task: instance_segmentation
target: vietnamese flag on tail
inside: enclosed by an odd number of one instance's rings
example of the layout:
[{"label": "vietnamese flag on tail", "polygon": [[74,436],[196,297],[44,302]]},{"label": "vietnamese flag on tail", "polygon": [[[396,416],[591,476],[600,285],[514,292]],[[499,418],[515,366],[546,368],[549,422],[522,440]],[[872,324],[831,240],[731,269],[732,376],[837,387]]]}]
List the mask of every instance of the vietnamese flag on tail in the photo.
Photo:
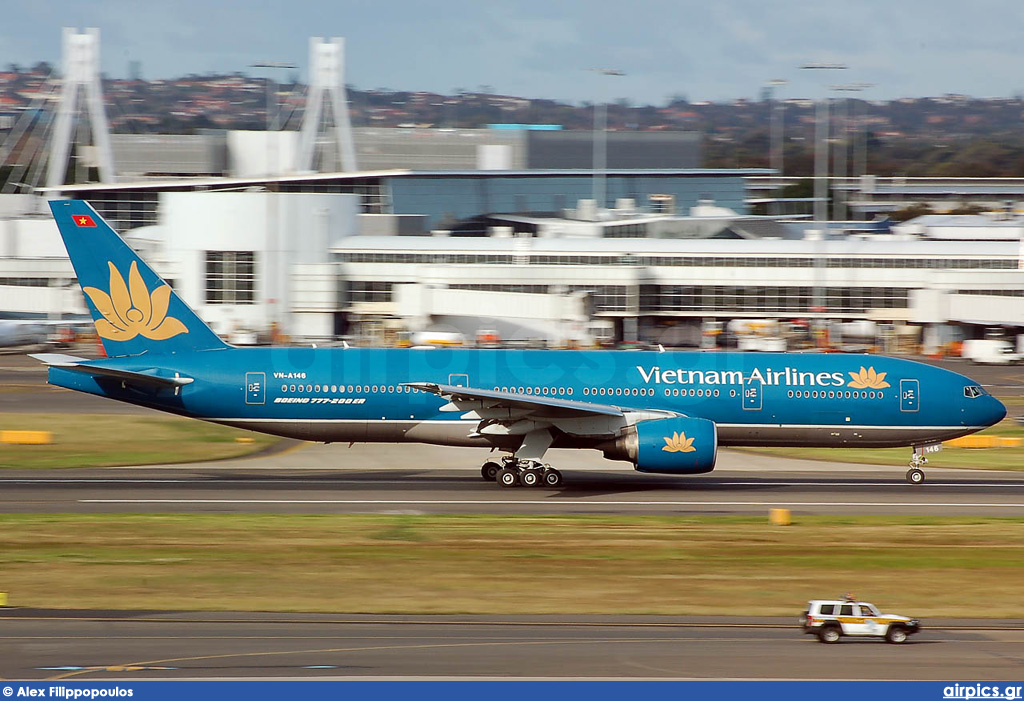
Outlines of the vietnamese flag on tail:
[{"label": "vietnamese flag on tail", "polygon": [[76,215],[72,217],[77,227],[95,227],[97,226],[91,216],[87,215]]}]

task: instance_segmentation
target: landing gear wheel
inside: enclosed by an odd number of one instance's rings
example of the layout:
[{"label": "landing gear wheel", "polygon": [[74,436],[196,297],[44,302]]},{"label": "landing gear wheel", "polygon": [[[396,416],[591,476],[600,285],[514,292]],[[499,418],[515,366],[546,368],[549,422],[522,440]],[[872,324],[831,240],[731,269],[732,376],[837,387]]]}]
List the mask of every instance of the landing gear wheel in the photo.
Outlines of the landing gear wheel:
[{"label": "landing gear wheel", "polygon": [[923,483],[925,479],[925,474],[923,470],[915,467],[908,470],[906,474],[906,478],[909,483],[915,485]]},{"label": "landing gear wheel", "polygon": [[542,476],[540,470],[536,469],[527,469],[522,472],[520,476],[520,480],[523,486],[528,487],[534,487],[539,486],[542,482]]},{"label": "landing gear wheel", "polygon": [[830,626],[820,629],[818,637],[822,643],[831,644],[838,642],[841,636],[840,630],[835,626]]},{"label": "landing gear wheel", "polygon": [[556,488],[561,486],[563,481],[561,473],[556,468],[547,468],[543,473],[543,484],[548,487]]},{"label": "landing gear wheel", "polygon": [[503,487],[509,488],[516,487],[519,483],[519,476],[516,471],[508,468],[502,468],[497,472],[496,481]]},{"label": "landing gear wheel", "polygon": [[891,625],[885,636],[886,641],[893,644],[902,644],[907,640],[908,636],[904,628],[900,627],[893,627]]},{"label": "landing gear wheel", "polygon": [[484,480],[491,481],[495,481],[498,473],[502,468],[499,463],[492,461],[486,461],[481,468],[481,474]]}]

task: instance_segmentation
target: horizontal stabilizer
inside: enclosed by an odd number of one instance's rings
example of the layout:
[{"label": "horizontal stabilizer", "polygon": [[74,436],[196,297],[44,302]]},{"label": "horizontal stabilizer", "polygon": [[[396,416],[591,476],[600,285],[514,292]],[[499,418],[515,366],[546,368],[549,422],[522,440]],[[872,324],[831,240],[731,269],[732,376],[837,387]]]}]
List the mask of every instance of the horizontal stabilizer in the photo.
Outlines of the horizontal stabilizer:
[{"label": "horizontal stabilizer", "polygon": [[133,370],[127,370],[95,364],[88,359],[64,354],[45,353],[30,355],[49,366],[79,372],[97,377],[106,377],[118,379],[131,384],[160,388],[169,388],[176,389],[192,383],[195,379],[187,377],[182,377],[176,373],[174,377],[158,376],[155,369],[139,371]]}]

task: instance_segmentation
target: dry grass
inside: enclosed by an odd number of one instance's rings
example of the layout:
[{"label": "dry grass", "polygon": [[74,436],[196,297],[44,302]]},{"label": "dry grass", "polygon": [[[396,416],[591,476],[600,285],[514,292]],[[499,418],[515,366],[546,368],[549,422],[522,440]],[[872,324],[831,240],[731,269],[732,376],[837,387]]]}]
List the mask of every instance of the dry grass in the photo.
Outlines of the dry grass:
[{"label": "dry grass", "polygon": [[802,517],[791,527],[770,527],[766,520],[728,517],[698,518],[431,516],[252,516],[246,515],[86,516],[0,515],[4,535],[0,558],[0,591],[9,591],[13,605],[51,607],[441,613],[610,613],[796,615],[806,600],[852,591],[886,609],[922,616],[1024,617],[1024,519],[969,519],[853,517]]},{"label": "dry grass", "polygon": [[[0,430],[46,430],[54,433],[54,442],[48,445],[18,445],[0,444],[0,468],[54,468],[177,463],[221,459],[246,455],[263,449],[280,439],[273,437],[171,415],[148,416],[91,414],[20,414],[0,413]],[[238,437],[253,438],[251,443],[236,443]]]}]

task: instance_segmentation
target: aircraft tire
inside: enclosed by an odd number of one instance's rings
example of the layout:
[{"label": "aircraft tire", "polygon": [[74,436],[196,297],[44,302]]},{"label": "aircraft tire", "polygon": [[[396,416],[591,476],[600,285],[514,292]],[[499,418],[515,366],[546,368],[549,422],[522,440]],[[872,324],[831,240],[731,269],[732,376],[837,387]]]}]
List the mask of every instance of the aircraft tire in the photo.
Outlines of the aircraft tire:
[{"label": "aircraft tire", "polygon": [[906,478],[909,483],[915,485],[923,483],[925,480],[925,475],[924,471],[918,468],[910,468],[906,474]]},{"label": "aircraft tire", "polygon": [[543,474],[543,482],[544,486],[555,488],[562,486],[563,481],[562,474],[556,468],[547,468]]},{"label": "aircraft tire", "polygon": [[543,483],[542,476],[539,470],[533,469],[523,470],[520,476],[520,480],[523,486],[528,487],[535,487],[539,486]]},{"label": "aircraft tire", "polygon": [[496,480],[500,486],[507,488],[512,488],[518,486],[520,481],[519,476],[516,471],[508,468],[503,468],[497,472]]},{"label": "aircraft tire", "polygon": [[495,481],[498,473],[502,468],[498,462],[490,461],[485,462],[481,468],[481,475],[484,480],[489,481]]}]

